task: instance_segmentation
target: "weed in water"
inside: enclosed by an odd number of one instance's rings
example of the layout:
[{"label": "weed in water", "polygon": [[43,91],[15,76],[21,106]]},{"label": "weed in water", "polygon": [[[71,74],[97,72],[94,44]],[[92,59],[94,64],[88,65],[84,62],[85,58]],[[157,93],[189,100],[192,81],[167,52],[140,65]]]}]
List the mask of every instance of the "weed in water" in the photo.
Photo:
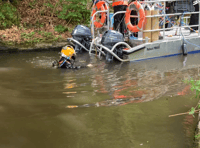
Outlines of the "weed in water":
[{"label": "weed in water", "polygon": [[199,139],[200,138],[200,134],[198,134],[194,136],[196,137],[194,138]]},{"label": "weed in water", "polygon": [[[184,82],[191,85],[191,89],[192,91],[196,91],[196,93],[195,97],[198,98],[196,97],[200,98],[200,80],[195,80],[192,79],[188,80],[184,80]],[[196,110],[197,108],[200,109],[200,100],[195,108],[193,106],[191,109],[189,113],[191,116],[192,114],[194,118],[194,113],[199,110]]]},{"label": "weed in water", "polygon": [[196,80],[190,79],[191,80],[186,80],[183,82],[187,83],[191,85],[191,89],[192,91],[196,91],[196,98],[199,97],[200,99],[200,94],[199,96],[200,90],[200,80]]},{"label": "weed in water", "polygon": [[189,115],[193,115],[194,118],[195,109],[196,108],[192,107],[189,113]]}]

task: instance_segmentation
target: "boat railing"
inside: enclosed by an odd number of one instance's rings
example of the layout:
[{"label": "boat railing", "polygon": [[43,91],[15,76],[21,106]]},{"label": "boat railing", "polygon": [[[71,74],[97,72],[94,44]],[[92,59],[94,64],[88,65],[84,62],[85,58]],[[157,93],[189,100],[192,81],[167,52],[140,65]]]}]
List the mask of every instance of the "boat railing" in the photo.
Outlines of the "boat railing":
[{"label": "boat railing", "polygon": [[[137,1],[143,4],[148,3],[146,4],[153,3],[162,3],[163,9],[164,14],[150,15],[146,16],[146,18],[152,18],[159,17],[163,17],[163,24],[167,24],[166,23],[166,17],[171,16],[177,16],[181,17],[185,15],[200,14],[200,12],[200,11],[196,12],[192,12],[174,13],[166,13],[166,2],[173,2],[178,1],[182,2],[183,0],[154,0],[150,1]],[[143,30],[140,31],[144,33],[147,32],[149,32],[162,31],[163,35],[162,34],[163,38],[162,40],[165,40],[166,36],[165,35],[167,30],[176,29],[180,31],[181,28],[185,28],[198,27],[198,36],[200,36],[200,26],[199,28],[200,20],[200,15],[199,16],[199,20],[198,25],[190,25],[186,24],[185,26],[181,25],[172,26],[171,28],[166,28],[165,25],[163,25],[163,27],[159,29]],[[109,6],[108,9],[103,11],[99,11],[95,12],[93,16],[92,17],[91,22],[92,20],[92,25],[91,30],[92,28],[92,33],[93,39],[95,38],[94,27],[94,20],[93,20],[96,14],[97,15],[99,13],[106,12],[107,14],[107,16],[109,16]],[[110,18],[111,17],[107,17],[107,25],[106,27],[108,30],[111,29],[112,23],[113,22],[108,19],[113,20],[114,16],[118,14],[125,13],[127,12],[125,11],[119,11],[115,13],[114,13],[112,17]],[[132,15],[130,16],[134,18],[138,18],[138,15]],[[199,0],[196,0],[195,3],[195,4],[199,3]],[[199,11],[200,9],[200,4],[199,6]],[[181,19],[180,21],[182,21]],[[144,38],[143,40],[145,40]]]},{"label": "boat railing", "polygon": [[[95,35],[94,24],[94,17],[98,14],[104,12],[108,14],[106,15],[109,16],[110,12],[109,11],[109,7],[107,3],[110,3],[111,2],[106,0],[107,4],[106,2],[105,5],[106,5],[108,9],[106,10],[96,11],[91,18],[91,27],[92,35],[92,39],[95,39]],[[110,28],[110,22],[109,24],[110,20],[109,17],[107,17],[107,30],[111,29]]]},{"label": "boat railing", "polygon": [[[106,16],[109,16],[109,9],[108,10],[98,11],[94,13],[91,19],[92,23],[91,25],[92,35],[93,40],[95,37],[94,23],[94,17],[99,13],[106,12],[108,15]],[[109,24],[109,17],[107,17],[107,27],[108,31],[110,27]]]},{"label": "boat railing", "polygon": [[[146,30],[142,30],[142,32],[150,32],[159,31],[163,31],[163,40],[165,40],[165,31],[168,30],[174,29],[178,29],[180,30],[182,28],[198,27],[198,32],[198,36],[200,36],[200,27],[197,26],[199,26],[200,22],[200,11],[198,12],[192,12],[176,13],[172,13],[166,14],[166,2],[178,1],[182,2],[184,0],[160,0],[156,1],[145,1],[142,3],[154,3],[152,2],[156,3],[161,2],[163,3],[163,8],[164,14],[154,15],[146,16],[146,18],[160,17],[164,17],[163,20],[164,23],[163,24],[166,24],[166,16],[178,16],[195,14],[199,14],[199,20],[198,25],[189,25],[185,26],[179,25],[175,27],[174,26],[170,28],[165,28],[165,25],[163,25],[163,28],[162,29]],[[195,4],[199,3],[199,0],[196,0],[195,3]],[[199,11],[200,9],[200,4],[199,6]]]},{"label": "boat railing", "polygon": [[[173,2],[178,1],[182,2],[184,0],[159,0],[155,1],[137,1],[144,4],[145,3],[157,3],[158,5],[162,4],[161,9],[159,9],[163,12],[161,14],[151,15],[146,16],[146,18],[153,18],[157,17],[162,18],[162,27],[158,29],[145,30],[141,30],[142,33],[149,32],[159,31],[161,36],[164,38],[159,38],[155,43],[158,43],[167,42],[170,40],[174,40],[172,41],[179,40],[184,40],[184,38],[196,37],[195,35],[197,34],[199,38],[200,34],[200,26],[199,28],[200,20],[200,12],[190,12],[190,10],[186,12],[182,11],[184,13],[166,13],[166,2]],[[130,61],[130,59],[122,59],[113,52],[116,46],[122,45],[126,46],[128,50],[124,50],[129,54],[130,54],[141,49],[143,49],[147,46],[154,44],[154,42],[148,42],[148,38],[137,39],[142,41],[139,45],[132,47],[127,43],[125,42],[120,42],[115,44],[112,49],[109,49],[101,44],[101,36],[99,36],[95,37],[94,20],[95,15],[96,15],[103,12],[107,13],[107,24],[106,28],[109,30],[112,25],[112,21],[114,17],[118,14],[122,13],[126,13],[126,11],[120,11],[116,13],[115,12],[111,18],[110,19],[109,10],[109,6],[108,9],[103,11],[98,11],[93,14],[91,21],[91,25],[92,36],[93,40],[92,40],[89,52],[89,54],[94,54],[100,57],[101,55],[105,55],[107,51],[107,53],[109,53],[117,59],[122,62]],[[193,14],[199,14],[199,18],[198,25],[192,25],[184,24],[183,19],[189,15],[191,16]],[[196,33],[190,36],[190,34],[188,37],[184,36],[181,29],[184,28],[188,28],[191,27],[198,27],[198,33]],[[174,21],[171,28],[169,28],[165,27],[166,22],[169,22],[169,18],[167,18],[171,16],[179,16],[179,18]],[[175,38],[177,37],[170,38],[165,35],[171,33],[171,32],[167,33],[166,31],[168,30],[172,30],[173,32],[173,29],[177,29],[175,35],[179,37],[179,39]],[[137,15],[131,15],[131,17],[134,17],[139,19]],[[179,36],[177,33],[178,28],[179,30]],[[197,2],[195,3],[199,3],[199,0],[197,0]],[[199,11],[200,9],[200,4],[199,6]],[[129,36],[131,32],[129,31]],[[160,25],[160,19],[158,22],[159,22]]]},{"label": "boat railing", "polygon": [[[200,23],[200,21],[198,25],[190,25],[184,26],[180,25],[175,27],[167,28],[165,28],[165,25],[163,25],[163,28],[161,29],[145,30],[141,31],[144,32],[150,32],[159,31],[163,31],[163,39],[165,39],[165,31],[167,30],[171,30],[172,28],[175,29],[187,28],[190,27],[188,28],[194,27],[198,27]],[[146,16],[146,18],[160,17],[164,17],[164,24],[166,23],[165,17],[168,16],[178,16],[190,14],[200,14],[200,12],[188,12],[184,13],[174,13],[168,14],[156,15]],[[200,33],[198,29],[198,36],[200,36]]]}]

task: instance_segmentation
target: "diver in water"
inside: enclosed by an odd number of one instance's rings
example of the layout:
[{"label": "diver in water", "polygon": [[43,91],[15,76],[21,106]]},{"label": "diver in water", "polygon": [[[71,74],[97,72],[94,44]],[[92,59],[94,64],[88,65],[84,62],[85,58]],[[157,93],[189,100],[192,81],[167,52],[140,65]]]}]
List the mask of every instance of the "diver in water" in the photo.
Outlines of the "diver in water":
[{"label": "diver in water", "polygon": [[63,47],[61,51],[61,57],[59,61],[54,61],[52,64],[53,67],[63,68],[72,69],[76,69],[81,67],[74,66],[74,64],[76,57],[76,53],[73,47],[69,45],[68,45],[64,47]]},{"label": "diver in water", "polygon": [[78,69],[82,68],[91,67],[94,65],[90,64],[89,64],[85,66],[81,65],[83,66],[75,66],[76,53],[74,49],[71,45],[66,45],[68,46],[63,47],[61,51],[61,56],[59,61],[55,60],[52,64],[52,67],[60,68],[73,69]]}]

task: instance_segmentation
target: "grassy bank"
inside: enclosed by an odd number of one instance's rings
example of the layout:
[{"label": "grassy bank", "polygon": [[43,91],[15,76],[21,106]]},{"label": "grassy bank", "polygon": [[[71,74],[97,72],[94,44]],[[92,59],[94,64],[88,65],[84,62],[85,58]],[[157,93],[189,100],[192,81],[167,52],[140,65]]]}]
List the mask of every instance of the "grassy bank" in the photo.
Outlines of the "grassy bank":
[{"label": "grassy bank", "polygon": [[8,45],[22,45],[26,44],[33,45],[37,43],[46,42],[55,42],[62,41],[71,36],[71,32],[76,24],[88,24],[90,16],[90,5],[92,4],[87,1],[89,0],[9,0],[0,0],[0,39],[3,44]]}]

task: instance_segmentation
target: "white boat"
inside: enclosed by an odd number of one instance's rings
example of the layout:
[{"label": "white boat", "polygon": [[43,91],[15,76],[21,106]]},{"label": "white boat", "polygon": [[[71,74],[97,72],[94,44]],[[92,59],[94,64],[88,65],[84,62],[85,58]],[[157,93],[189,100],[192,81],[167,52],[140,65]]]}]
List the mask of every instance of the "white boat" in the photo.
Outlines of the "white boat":
[{"label": "white boat", "polygon": [[[198,5],[199,0],[193,2],[190,0],[161,0],[149,1],[136,1],[141,4],[143,11],[145,6],[160,6],[159,10],[157,14],[145,15],[145,20],[150,19],[152,22],[152,19],[156,19],[159,21],[158,26],[162,21],[162,25],[170,22],[172,25],[170,28],[165,28],[165,25],[163,25],[158,28],[147,29],[143,26],[139,31],[137,37],[132,37],[133,33],[129,30],[125,36],[122,41],[117,42],[109,48],[109,47],[102,44],[102,40],[113,40],[119,36],[111,35],[112,30],[108,36],[104,38],[105,33],[103,34],[99,31],[103,29],[103,30],[108,32],[112,28],[113,18],[116,15],[120,13],[126,13],[125,16],[126,16],[128,10],[136,10],[139,14],[140,10],[137,9],[134,2],[129,3],[129,5],[127,11],[121,11],[111,15],[109,9],[105,10],[96,11],[93,15],[91,19],[91,36],[92,40],[90,43],[90,48],[87,48],[73,38],[67,39],[71,42],[74,42],[79,45],[84,49],[88,51],[90,55],[94,54],[100,57],[109,55],[113,57],[122,62],[131,61],[136,61],[164,57],[173,56],[181,54],[186,55],[191,53],[195,53],[200,52],[200,28],[199,26],[200,22],[200,18],[197,25],[188,25],[188,20],[190,16],[195,14],[199,14],[199,11],[194,11],[194,5]],[[95,29],[95,25],[94,24],[96,15],[99,14],[106,13],[107,17],[107,25],[105,25],[100,28]],[[170,3],[174,4],[173,8],[175,12],[171,13],[166,13],[166,4]],[[117,53],[118,47],[123,47],[123,55],[127,55],[125,59]],[[171,17],[175,17],[179,18],[175,23],[171,23],[169,19]],[[156,37],[156,40],[144,36],[145,33],[151,33],[151,38]],[[139,18],[139,23],[141,19],[139,15],[132,15],[132,17],[136,17]],[[194,31],[191,27],[198,27],[198,30]],[[105,1],[105,5],[109,8],[108,5],[109,1]],[[152,35],[155,31],[158,35]],[[191,30],[193,31],[191,34]]]}]

